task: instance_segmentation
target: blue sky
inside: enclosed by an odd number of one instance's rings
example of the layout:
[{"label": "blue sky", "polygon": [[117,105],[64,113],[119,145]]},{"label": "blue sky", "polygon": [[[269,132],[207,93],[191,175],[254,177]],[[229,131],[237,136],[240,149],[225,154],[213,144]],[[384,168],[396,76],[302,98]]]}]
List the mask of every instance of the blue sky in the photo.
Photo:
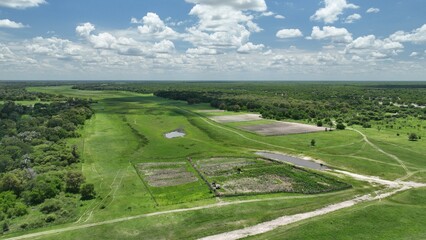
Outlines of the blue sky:
[{"label": "blue sky", "polygon": [[80,80],[254,80],[426,80],[426,0],[396,1],[390,0],[227,0],[79,0],[0,0],[0,80],[34,79],[47,80],[73,79]]}]

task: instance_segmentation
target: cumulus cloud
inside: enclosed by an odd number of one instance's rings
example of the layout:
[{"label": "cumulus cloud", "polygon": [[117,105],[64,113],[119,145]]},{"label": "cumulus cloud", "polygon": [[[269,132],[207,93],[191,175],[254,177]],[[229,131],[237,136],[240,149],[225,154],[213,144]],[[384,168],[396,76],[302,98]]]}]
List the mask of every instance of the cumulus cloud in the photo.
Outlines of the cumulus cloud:
[{"label": "cumulus cloud", "polygon": [[391,39],[394,41],[403,42],[409,42],[417,44],[426,43],[426,24],[423,25],[423,26],[410,32],[399,31],[391,35],[390,38]]},{"label": "cumulus cloud", "polygon": [[26,27],[24,24],[17,22],[12,21],[8,19],[0,19],[0,28],[11,28],[15,29],[24,28]]},{"label": "cumulus cloud", "polygon": [[275,15],[275,18],[278,19],[285,19],[285,16],[281,15]]},{"label": "cumulus cloud", "polygon": [[378,8],[370,8],[365,12],[368,13],[379,13],[380,11],[380,9]]},{"label": "cumulus cloud", "polygon": [[118,54],[132,56],[152,56],[157,53],[161,54],[170,53],[174,52],[175,46],[173,42],[169,40],[164,39],[159,42],[152,43],[148,41],[138,41],[131,37],[124,36],[120,36],[109,32],[93,33],[97,30],[94,25],[90,23],[85,23],[76,27],[76,33],[80,36],[86,39],[91,45],[94,49],[98,49],[109,50],[117,52]]},{"label": "cumulus cloud", "polygon": [[352,42],[353,38],[352,39],[352,34],[345,28],[338,28],[331,26],[324,26],[322,31],[320,27],[316,26],[315,26],[310,37],[307,38],[309,39],[320,40],[329,39],[333,41],[333,42],[342,43],[347,43]]},{"label": "cumulus cloud", "polygon": [[235,10],[246,11],[244,10],[261,11],[265,11],[267,10],[267,6],[264,0],[186,0],[186,2],[202,5],[207,5],[215,7],[230,7]]},{"label": "cumulus cloud", "polygon": [[132,18],[132,23],[143,23],[143,25],[138,27],[139,33],[146,36],[160,38],[158,39],[169,38],[175,38],[179,35],[173,29],[167,26],[166,25],[162,19],[155,13],[150,12],[145,16],[143,17],[141,21],[139,21],[136,19]]},{"label": "cumulus cloud", "polygon": [[397,55],[399,53],[404,49],[404,46],[400,43],[392,40],[388,38],[383,40],[377,38],[373,35],[369,35],[367,36],[363,36],[356,39],[347,45],[345,51],[347,53],[355,54],[363,56],[368,56],[376,58],[384,58]]},{"label": "cumulus cloud", "polygon": [[354,23],[354,22],[359,20],[363,17],[359,14],[353,14],[349,16],[345,19],[345,23]]},{"label": "cumulus cloud", "polygon": [[217,50],[216,49],[212,49],[204,47],[200,47],[196,48],[191,48],[187,49],[186,53],[188,54],[195,55],[214,55],[218,54]]},{"label": "cumulus cloud", "polygon": [[415,57],[419,55],[419,53],[417,52],[412,52],[410,55],[410,57]]},{"label": "cumulus cloud", "polygon": [[302,32],[298,29],[281,29],[283,30],[279,30],[276,34],[276,37],[283,39],[292,38],[301,37],[303,36]]},{"label": "cumulus cloud", "polygon": [[88,37],[95,29],[95,26],[93,24],[89,23],[85,23],[76,27],[76,33],[80,36],[84,37]]},{"label": "cumulus cloud", "polygon": [[201,49],[205,48],[214,49],[235,49],[246,50],[251,47],[259,45],[252,45],[248,44],[251,34],[263,31],[253,20],[254,16],[249,12],[257,11],[268,15],[266,4],[264,0],[188,0],[186,1],[195,4],[189,14],[195,16],[199,19],[197,24],[191,27],[187,28],[187,32],[185,35],[184,40],[193,44],[195,48]]},{"label": "cumulus cloud", "polygon": [[311,16],[311,20],[319,21],[323,21],[326,23],[332,23],[336,22],[346,9],[355,9],[360,8],[356,5],[348,3],[346,0],[324,0],[325,6],[326,7],[318,9],[315,14]]},{"label": "cumulus cloud", "polygon": [[5,7],[9,8],[22,9],[33,7],[37,7],[42,4],[44,4],[47,2],[44,0],[1,0],[0,3],[0,7]]},{"label": "cumulus cloud", "polygon": [[80,55],[83,54],[83,47],[78,44],[74,43],[69,40],[54,37],[50,38],[37,37],[26,43],[25,48],[31,53],[42,55],[44,55],[58,59],[75,59],[80,58]]},{"label": "cumulus cloud", "polygon": [[261,51],[265,46],[263,44],[259,44],[257,45],[250,42],[249,42],[244,45],[238,48],[237,51],[239,53],[248,54],[248,53]]}]

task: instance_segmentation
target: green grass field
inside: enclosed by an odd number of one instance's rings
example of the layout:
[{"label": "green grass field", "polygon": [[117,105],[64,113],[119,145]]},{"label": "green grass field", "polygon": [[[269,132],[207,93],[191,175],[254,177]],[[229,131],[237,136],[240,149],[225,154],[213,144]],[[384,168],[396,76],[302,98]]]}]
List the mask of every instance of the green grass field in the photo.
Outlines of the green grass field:
[{"label": "green grass field", "polygon": [[[333,168],[393,180],[401,178],[426,183],[426,144],[424,140],[409,143],[406,133],[412,131],[411,127],[397,129],[363,129],[357,126],[353,127],[367,136],[371,144],[367,143],[360,133],[350,130],[283,136],[265,137],[237,129],[241,124],[221,124],[208,120],[206,116],[235,113],[200,113],[196,110],[211,109],[207,104],[189,105],[183,102],[167,100],[152,96],[126,92],[102,91],[81,91],[62,86],[45,88],[30,88],[29,90],[63,95],[72,97],[91,98],[98,102],[92,105],[96,114],[80,131],[83,137],[69,140],[74,144],[78,144],[83,160],[82,168],[88,182],[94,183],[98,197],[80,206],[78,218],[72,223],[32,231],[52,230],[88,224],[93,224],[90,228],[54,233],[39,238],[41,239],[193,239],[249,226],[274,219],[278,217],[313,210],[363,194],[371,192],[380,187],[346,178],[338,180],[353,185],[351,189],[317,194],[279,193],[232,197],[217,199],[190,164],[185,164],[185,170],[197,177],[196,181],[175,186],[157,187],[150,185],[147,177],[138,170],[139,164],[154,163],[186,163],[188,158],[198,159],[208,159],[216,157],[255,158],[254,152],[261,150],[282,152],[287,154],[308,156],[322,161]],[[253,238],[276,239],[419,239],[426,237],[426,229],[421,225],[426,215],[425,189],[417,189],[404,192],[382,201],[363,204],[327,215],[287,226]],[[177,129],[183,129],[187,135],[181,138],[165,139],[164,134]],[[201,207],[187,212],[171,212],[152,216],[139,216],[144,214],[192,207]],[[96,223],[132,216],[140,217],[112,223]],[[206,208],[202,207],[222,202],[230,202],[234,204]],[[314,148],[309,144],[313,138],[317,143]],[[330,173],[318,173],[334,179]],[[255,168],[246,174],[257,174]],[[21,232],[3,237],[10,237],[25,233]],[[426,136],[424,127],[420,132]],[[425,123],[415,121],[416,125]],[[278,169],[268,169],[273,172]]]}]

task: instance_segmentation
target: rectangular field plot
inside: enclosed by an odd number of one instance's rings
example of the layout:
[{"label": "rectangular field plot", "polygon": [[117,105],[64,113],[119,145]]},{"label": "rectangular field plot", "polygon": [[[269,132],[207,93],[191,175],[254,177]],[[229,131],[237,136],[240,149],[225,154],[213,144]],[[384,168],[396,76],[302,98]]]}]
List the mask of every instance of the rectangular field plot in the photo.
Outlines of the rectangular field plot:
[{"label": "rectangular field plot", "polygon": [[230,115],[216,116],[210,117],[210,119],[219,123],[223,123],[240,122],[253,121],[258,120],[262,120],[261,115],[257,114],[240,114],[238,115]]},{"label": "rectangular field plot", "polygon": [[196,165],[199,171],[214,189],[216,187],[216,194],[220,196],[249,195],[256,194],[284,192],[309,194],[327,192],[348,188],[351,186],[333,178],[313,172],[293,167],[289,165],[277,163],[261,159],[223,158],[213,158],[211,159],[199,160]]},{"label": "rectangular field plot", "polygon": [[136,165],[138,171],[147,188],[149,189],[153,199],[157,202],[158,205],[167,205],[180,203],[202,199],[207,198],[212,196],[208,188],[202,180],[200,180],[194,169],[186,162],[153,162],[151,163],[141,163]]},{"label": "rectangular field plot", "polygon": [[198,178],[192,172],[187,171],[187,164],[184,162],[178,162],[176,163],[151,163],[139,164],[139,170],[144,177],[148,185],[152,187],[167,187],[180,185],[198,181]]},{"label": "rectangular field plot", "polygon": [[297,123],[283,122],[275,122],[275,123],[244,126],[239,127],[244,130],[256,133],[261,135],[268,136],[284,135],[297,134],[309,133],[325,131],[326,128],[322,127],[319,127],[311,125]]}]

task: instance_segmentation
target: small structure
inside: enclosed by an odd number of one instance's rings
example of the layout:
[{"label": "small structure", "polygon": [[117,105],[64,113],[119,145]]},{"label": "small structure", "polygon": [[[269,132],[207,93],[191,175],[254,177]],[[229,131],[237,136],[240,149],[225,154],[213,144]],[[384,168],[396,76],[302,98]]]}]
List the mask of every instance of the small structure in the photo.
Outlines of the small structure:
[{"label": "small structure", "polygon": [[215,190],[221,189],[221,188],[220,184],[218,184],[215,182],[213,182],[212,185],[213,189],[217,189]]}]

